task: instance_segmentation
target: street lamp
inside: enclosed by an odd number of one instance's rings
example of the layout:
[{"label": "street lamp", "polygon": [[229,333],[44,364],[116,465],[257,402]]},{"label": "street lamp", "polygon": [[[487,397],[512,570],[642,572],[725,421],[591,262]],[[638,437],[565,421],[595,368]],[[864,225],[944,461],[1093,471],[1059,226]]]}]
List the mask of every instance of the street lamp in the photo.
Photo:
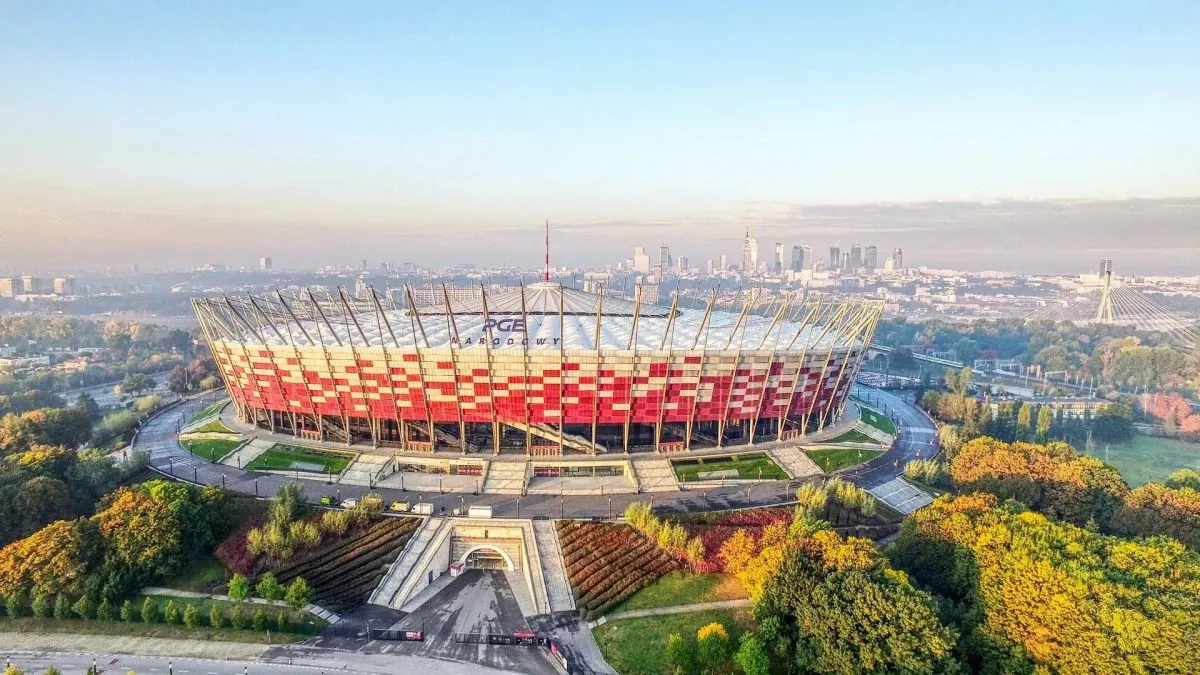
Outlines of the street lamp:
[{"label": "street lamp", "polygon": [[607,499],[607,519],[611,519],[611,512],[612,498],[610,495]]}]

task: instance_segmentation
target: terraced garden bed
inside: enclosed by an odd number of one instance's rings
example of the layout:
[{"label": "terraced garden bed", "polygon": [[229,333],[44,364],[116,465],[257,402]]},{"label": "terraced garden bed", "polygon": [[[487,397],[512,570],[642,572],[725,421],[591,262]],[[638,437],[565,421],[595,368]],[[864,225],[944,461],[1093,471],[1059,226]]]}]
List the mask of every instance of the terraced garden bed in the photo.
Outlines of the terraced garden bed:
[{"label": "terraced garden bed", "polygon": [[419,525],[420,518],[394,518],[388,517],[360,534],[322,548],[273,570],[279,581],[285,584],[297,577],[303,577],[315,591],[315,604],[336,612],[342,612],[365,602]]},{"label": "terraced garden bed", "polygon": [[672,466],[678,479],[684,482],[729,479],[754,480],[785,480],[789,478],[786,472],[765,453],[755,452],[708,458],[693,458],[671,461]]},{"label": "terraced garden bed", "polygon": [[568,576],[575,598],[577,607],[584,619],[592,619],[603,615],[646,586],[679,567],[679,561],[628,525],[612,523],[576,521],[559,521],[556,525]]},{"label": "terraced garden bed", "polygon": [[883,454],[883,450],[877,450],[854,448],[805,448],[804,453],[826,473],[830,473],[866,462]]},{"label": "terraced garden bed", "polygon": [[201,410],[192,417],[189,423],[193,423],[215,414],[229,402],[229,399],[223,399],[210,405]]},{"label": "terraced garden bed", "polygon": [[181,445],[190,452],[195,455],[214,462],[219,460],[241,444],[242,440],[224,439],[196,439],[182,441]]},{"label": "terraced garden bed", "polygon": [[354,453],[279,444],[275,444],[263,452],[245,466],[246,470],[263,470],[296,471],[325,474],[340,474],[355,457]]},{"label": "terraced garden bed", "polygon": [[893,422],[885,415],[874,410],[864,407],[860,407],[862,421],[869,425],[886,433],[891,435],[895,435],[897,430]]}]

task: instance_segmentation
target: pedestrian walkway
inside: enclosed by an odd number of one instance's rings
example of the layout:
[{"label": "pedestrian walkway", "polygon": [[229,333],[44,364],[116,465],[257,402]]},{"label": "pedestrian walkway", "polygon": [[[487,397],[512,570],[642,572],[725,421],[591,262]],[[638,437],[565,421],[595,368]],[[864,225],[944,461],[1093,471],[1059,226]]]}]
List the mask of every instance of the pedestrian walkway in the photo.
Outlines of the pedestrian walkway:
[{"label": "pedestrian walkway", "polygon": [[632,460],[633,468],[639,484],[640,492],[668,492],[680,490],[675,472],[670,461],[662,458],[654,457],[650,458],[637,458]]},{"label": "pedestrian walkway", "polygon": [[598,626],[611,621],[644,617],[708,611],[714,610],[750,607],[752,603],[749,599],[737,599],[733,600],[719,601],[693,604],[625,611],[606,615],[593,622],[589,622],[590,627]]},{"label": "pedestrian walkway", "polygon": [[524,461],[491,461],[483,486],[483,492],[489,494],[506,494],[515,495],[524,493],[527,465]]},{"label": "pedestrian walkway", "polygon": [[872,494],[891,507],[906,515],[910,514],[932,502],[933,498],[926,493],[902,478],[898,477],[894,479],[876,487],[869,489]]},{"label": "pedestrian walkway", "polygon": [[220,464],[241,469],[247,466],[260,455],[274,445],[274,443],[258,439],[254,439],[227,455],[226,457],[220,460]]},{"label": "pedestrian walkway", "polygon": [[[140,591],[144,595],[167,596],[171,597],[208,599],[229,602],[237,602],[227,595],[219,594],[211,594],[160,587],[145,587]],[[341,619],[340,615],[313,604],[306,604],[303,610],[331,624],[337,624]],[[258,604],[285,608],[291,606],[283,601],[275,601],[258,598],[248,598],[244,602],[251,604]]]},{"label": "pedestrian walkway", "polygon": [[425,519],[421,526],[407,542],[404,549],[392,564],[369,599],[368,603],[398,608],[396,601],[403,586],[432,540],[445,523],[447,519],[431,517]]},{"label": "pedestrian walkway", "polygon": [[768,449],[768,453],[793,479],[797,479],[820,474],[821,470],[803,451],[802,446],[781,446]]},{"label": "pedestrian walkway", "polygon": [[373,487],[381,475],[386,472],[393,459],[391,456],[360,453],[355,459],[342,473],[337,482],[343,484],[368,486]]},{"label": "pedestrian walkway", "polygon": [[546,520],[533,521],[534,533],[547,590],[548,601],[551,612],[571,611],[575,609],[575,603],[567,575],[554,521]]}]

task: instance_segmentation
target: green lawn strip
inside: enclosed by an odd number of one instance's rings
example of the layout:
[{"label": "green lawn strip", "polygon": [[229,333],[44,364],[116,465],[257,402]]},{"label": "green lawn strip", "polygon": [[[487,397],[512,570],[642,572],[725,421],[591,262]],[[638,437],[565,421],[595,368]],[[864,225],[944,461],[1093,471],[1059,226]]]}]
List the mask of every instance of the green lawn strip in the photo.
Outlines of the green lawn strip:
[{"label": "green lawn strip", "polygon": [[1115,466],[1129,485],[1136,487],[1149,482],[1163,482],[1171,473],[1186,468],[1200,470],[1200,444],[1188,443],[1174,439],[1137,434],[1128,443],[1109,445],[1096,443],[1088,454]]},{"label": "green lawn strip", "polygon": [[878,445],[878,441],[856,429],[852,429],[834,438],[822,442],[830,443],[868,443]]},{"label": "green lawn strip", "polygon": [[613,610],[609,614],[625,611],[711,602],[745,598],[746,594],[740,583],[732,576],[720,574],[696,574],[684,571],[674,571],[662,577],[639,591]]},{"label": "green lawn strip", "polygon": [[319,473],[340,474],[353,459],[353,455],[341,453],[276,444],[261,454],[244,467],[248,470],[273,470],[284,471],[297,470],[315,472],[309,469],[297,469],[293,466],[297,463],[322,465]]},{"label": "green lawn strip", "polygon": [[803,451],[812,460],[826,473],[830,473],[845,468],[857,465],[870,460],[884,453],[880,450],[849,448],[807,448]]},{"label": "green lawn strip", "polygon": [[[118,620],[106,621],[71,619],[60,620],[51,618],[43,619],[27,617],[16,620],[0,619],[0,631],[8,632],[45,634],[50,633],[130,636],[139,637],[267,644],[277,644],[298,642],[312,637],[313,633],[280,633],[272,628],[269,634],[250,629],[236,630],[229,628],[214,630],[206,626],[190,629],[182,625],[170,626],[163,623],[145,624],[137,620],[128,623]],[[202,612],[202,623],[207,623],[207,612]],[[135,609],[141,611],[140,598]],[[277,611],[269,615],[273,620]],[[187,605],[178,603],[181,609]],[[164,604],[160,605],[160,612]]]},{"label": "green lawn strip", "polygon": [[243,442],[239,440],[214,439],[196,439],[182,441],[182,446],[193,454],[211,461],[218,461]]},{"label": "green lawn strip", "polygon": [[161,583],[160,586],[172,589],[207,593],[212,592],[222,592],[225,585],[231,574],[220,561],[211,556],[205,556],[192,562],[176,576]]},{"label": "green lawn strip", "polygon": [[869,425],[886,433],[891,435],[895,435],[897,430],[892,421],[886,416],[880,413],[865,407],[860,407],[862,421]]},{"label": "green lawn strip", "polygon": [[647,675],[669,674],[674,670],[667,661],[665,645],[670,634],[679,633],[694,642],[696,632],[700,627],[712,622],[723,623],[730,637],[735,649],[741,635],[753,624],[749,608],[730,610],[719,610],[635,618],[608,622],[593,629],[594,637],[605,660],[619,673],[635,673]]},{"label": "green lawn strip", "polygon": [[[281,610],[287,611],[291,625],[289,632],[301,635],[315,635],[325,628],[328,623],[304,611],[293,610],[284,606],[245,602],[242,608],[248,624],[254,612],[258,609],[264,610],[274,633],[275,620]],[[136,613],[140,613],[145,597],[152,597],[158,605],[160,624],[164,621],[163,615],[167,603],[173,600],[182,612],[189,603],[195,605],[200,612],[201,624],[207,624],[211,605],[215,603],[221,605],[225,612],[225,620],[227,624],[235,602],[198,597],[180,597],[161,595],[142,596],[138,595],[132,599]],[[119,613],[120,603],[114,607],[114,616]]]},{"label": "green lawn strip", "polygon": [[194,415],[191,419],[189,423],[193,423],[215,414],[227,403],[229,399],[224,399],[206,407]]},{"label": "green lawn strip", "polygon": [[235,434],[236,432],[230,429],[221,423],[219,419],[214,419],[198,428],[188,431],[188,433],[207,433],[230,434]]},{"label": "green lawn strip", "polygon": [[703,480],[698,474],[705,472],[729,470],[737,470],[739,479],[787,480],[788,476],[785,471],[766,455],[759,453],[732,457],[718,457],[710,459],[697,458],[695,463],[672,462],[672,465],[679,480],[687,482]]}]

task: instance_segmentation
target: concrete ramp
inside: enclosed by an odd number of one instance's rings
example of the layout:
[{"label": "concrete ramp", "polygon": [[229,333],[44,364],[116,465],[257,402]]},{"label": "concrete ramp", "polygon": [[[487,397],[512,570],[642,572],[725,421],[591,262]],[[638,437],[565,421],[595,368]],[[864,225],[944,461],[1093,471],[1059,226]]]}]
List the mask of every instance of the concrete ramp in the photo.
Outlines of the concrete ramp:
[{"label": "concrete ramp", "polygon": [[393,563],[369,599],[368,603],[400,609],[408,596],[401,593],[413,571],[439,534],[448,531],[445,518],[429,517],[411,537],[402,552]]},{"label": "concrete ramp", "polygon": [[669,460],[658,458],[638,458],[632,460],[633,469],[637,478],[639,487],[642,492],[656,492],[679,491],[680,489],[674,470]]},{"label": "concrete ramp", "polygon": [[525,486],[527,463],[523,461],[501,461],[493,460],[490,465],[483,487],[483,493],[488,494],[523,494]]},{"label": "concrete ramp", "polygon": [[907,515],[933,502],[933,498],[926,493],[902,478],[898,477],[890,481],[869,490],[874,496],[898,511]]},{"label": "concrete ramp", "polygon": [[794,479],[801,478],[822,473],[820,468],[807,456],[799,446],[786,446],[782,447],[775,447],[768,450],[768,454]]},{"label": "concrete ramp", "polygon": [[533,521],[533,529],[546,588],[549,609],[551,613],[575,610],[575,604],[558,539],[554,521],[546,520]]}]

